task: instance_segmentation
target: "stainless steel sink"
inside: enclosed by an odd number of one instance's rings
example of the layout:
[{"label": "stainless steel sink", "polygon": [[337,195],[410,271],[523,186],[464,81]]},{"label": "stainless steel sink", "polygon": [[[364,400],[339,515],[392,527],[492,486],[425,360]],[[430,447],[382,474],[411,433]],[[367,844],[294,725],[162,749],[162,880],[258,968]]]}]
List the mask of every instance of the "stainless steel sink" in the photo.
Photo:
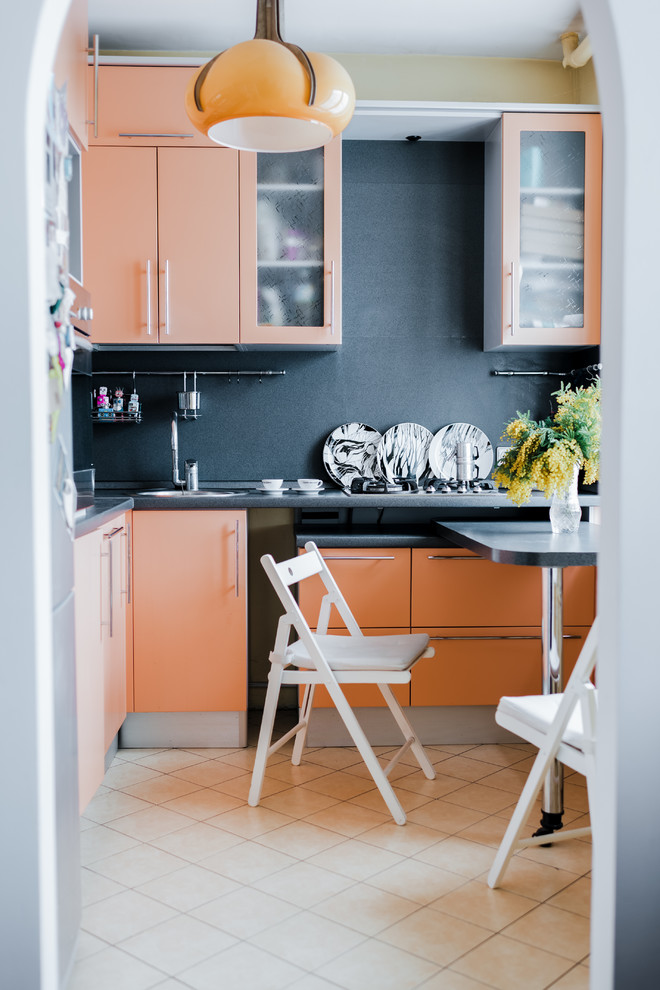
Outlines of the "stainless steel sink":
[{"label": "stainless steel sink", "polygon": [[142,490],[134,494],[139,496],[143,496],[163,498],[187,498],[189,499],[202,497],[217,498],[228,497],[246,493],[224,490],[201,490],[193,491],[168,489]]}]

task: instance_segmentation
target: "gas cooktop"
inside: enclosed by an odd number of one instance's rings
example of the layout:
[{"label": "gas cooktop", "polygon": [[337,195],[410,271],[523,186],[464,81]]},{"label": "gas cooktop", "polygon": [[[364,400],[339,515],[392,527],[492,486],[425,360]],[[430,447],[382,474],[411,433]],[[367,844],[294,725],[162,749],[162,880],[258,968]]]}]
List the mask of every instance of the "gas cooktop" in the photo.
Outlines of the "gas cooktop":
[{"label": "gas cooktop", "polygon": [[477,494],[486,492],[493,493],[496,489],[493,481],[479,479],[469,482],[452,480],[432,479],[424,481],[413,478],[395,478],[393,483],[378,479],[357,477],[351,481],[351,485],[343,490],[348,494],[372,494],[377,495],[390,494],[394,495],[405,494],[421,494],[425,492],[431,494]]}]

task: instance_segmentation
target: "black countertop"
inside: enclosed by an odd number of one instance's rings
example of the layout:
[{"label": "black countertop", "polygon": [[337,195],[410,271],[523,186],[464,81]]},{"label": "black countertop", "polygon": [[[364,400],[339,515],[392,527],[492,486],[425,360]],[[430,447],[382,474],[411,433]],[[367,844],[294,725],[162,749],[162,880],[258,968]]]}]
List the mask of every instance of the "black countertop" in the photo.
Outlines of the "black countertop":
[{"label": "black countertop", "polygon": [[600,538],[600,526],[582,521],[575,533],[552,534],[549,521],[506,520],[502,521],[449,523],[439,520],[434,522],[434,528],[439,537],[452,541],[457,545],[473,551],[495,562],[520,565],[554,567],[596,564]]}]

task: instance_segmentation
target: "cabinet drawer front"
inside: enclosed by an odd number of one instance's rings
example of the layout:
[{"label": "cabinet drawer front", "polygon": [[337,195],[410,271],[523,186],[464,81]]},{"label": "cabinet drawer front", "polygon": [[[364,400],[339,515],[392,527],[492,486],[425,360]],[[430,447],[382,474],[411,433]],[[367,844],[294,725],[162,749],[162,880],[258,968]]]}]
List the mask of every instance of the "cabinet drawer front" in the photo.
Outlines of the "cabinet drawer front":
[{"label": "cabinet drawer front", "polygon": [[[435,649],[435,657],[421,660],[412,671],[411,690],[411,704],[417,706],[440,705],[496,705],[503,695],[541,694],[542,690],[542,643],[540,627],[495,627],[476,630],[472,628],[414,628],[413,632],[427,632]],[[564,684],[569,677],[589,627],[564,627],[563,660]]]},{"label": "cabinet drawer front", "polygon": [[596,615],[596,593],[597,567],[567,567],[563,569],[563,617],[565,625],[591,625]]},{"label": "cabinet drawer front", "polygon": [[[98,136],[94,138],[93,129],[89,128],[89,145],[135,145],[190,147],[218,147],[194,127],[187,116],[184,103],[185,91],[189,80],[195,71],[195,67],[174,67],[100,66],[98,72]],[[88,106],[94,107],[94,74],[90,67],[88,74]]]},{"label": "cabinet drawer front", "polygon": [[[352,707],[385,707],[386,704],[379,688],[373,684],[366,684],[362,685],[345,685],[341,688]],[[320,685],[315,688],[314,703],[314,708],[326,708],[335,706],[324,686]],[[391,686],[393,693],[401,706],[410,706],[410,683],[405,684],[396,684]],[[365,635],[398,635],[410,633],[408,628],[378,628],[365,631]],[[347,635],[347,630],[333,630],[333,634]],[[304,692],[303,686],[299,690],[299,700],[301,705]]]},{"label": "cabinet drawer front", "polygon": [[473,626],[477,627],[492,626],[537,625],[541,622],[541,568],[500,564],[485,560],[465,550],[443,548],[438,550],[417,548],[412,551],[412,625]]},{"label": "cabinet drawer front", "polygon": [[[361,628],[365,631],[369,628],[410,628],[410,550],[403,548],[367,548],[333,549],[327,548],[321,552],[342,593]],[[311,626],[315,628],[324,589],[320,578],[314,576],[301,584],[299,591],[300,607]],[[330,627],[342,629],[343,623],[334,609],[330,617]]]}]

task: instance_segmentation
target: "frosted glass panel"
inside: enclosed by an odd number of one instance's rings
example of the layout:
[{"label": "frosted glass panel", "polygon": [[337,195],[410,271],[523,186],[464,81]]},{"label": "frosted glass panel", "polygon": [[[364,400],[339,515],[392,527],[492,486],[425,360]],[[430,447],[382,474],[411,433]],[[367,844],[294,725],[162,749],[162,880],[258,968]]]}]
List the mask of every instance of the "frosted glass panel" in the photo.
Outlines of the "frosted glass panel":
[{"label": "frosted glass panel", "polygon": [[520,166],[521,183],[520,202],[520,264],[519,323],[520,328],[584,327],[584,202],[585,180],[585,132],[557,132],[523,131],[521,135]]},{"label": "frosted glass panel", "polygon": [[323,148],[286,154],[259,154],[257,168],[257,202],[258,324],[263,325],[286,326],[323,326],[324,320],[323,216]]}]

